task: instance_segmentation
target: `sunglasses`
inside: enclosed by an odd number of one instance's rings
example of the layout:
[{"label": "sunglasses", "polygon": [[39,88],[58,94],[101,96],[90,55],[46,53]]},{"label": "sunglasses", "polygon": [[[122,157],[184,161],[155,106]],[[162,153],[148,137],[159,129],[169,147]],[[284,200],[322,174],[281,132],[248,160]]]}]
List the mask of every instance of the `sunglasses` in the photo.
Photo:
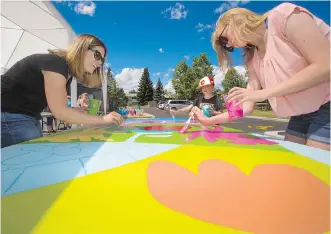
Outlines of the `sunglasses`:
[{"label": "sunglasses", "polygon": [[[228,39],[226,37],[222,36],[222,35],[224,31],[227,26],[225,26],[218,39],[221,44],[225,50],[230,51],[228,52],[232,52],[234,51],[234,47],[229,47],[227,46],[228,42]],[[250,50],[254,50],[256,47],[255,46],[251,44],[247,44],[244,48]]]},{"label": "sunglasses", "polygon": [[229,47],[227,46],[228,42],[228,39],[226,37],[222,36],[222,35],[224,31],[227,27],[226,25],[222,31],[218,39],[221,44],[225,50],[230,51],[228,52],[232,52],[234,51],[234,47]]},{"label": "sunglasses", "polygon": [[94,53],[94,57],[97,61],[101,60],[103,65],[105,60],[104,58],[103,58],[100,52],[96,49],[92,47],[87,48],[92,51]]}]

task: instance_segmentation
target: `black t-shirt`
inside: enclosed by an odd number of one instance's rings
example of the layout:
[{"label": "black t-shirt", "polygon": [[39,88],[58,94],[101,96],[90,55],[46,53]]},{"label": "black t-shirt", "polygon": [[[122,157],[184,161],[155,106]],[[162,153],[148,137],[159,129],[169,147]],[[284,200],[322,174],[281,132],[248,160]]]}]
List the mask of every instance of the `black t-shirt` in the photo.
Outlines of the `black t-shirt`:
[{"label": "black t-shirt", "polygon": [[25,114],[36,117],[40,117],[40,114],[47,105],[44,84],[44,77],[41,70],[56,72],[64,76],[68,80],[68,65],[65,60],[65,59],[53,54],[35,54],[26,57],[14,64],[6,73],[1,76],[1,110],[5,112]]},{"label": "black t-shirt", "polygon": [[220,111],[222,108],[220,101],[217,95],[215,95],[212,97],[208,99],[204,98],[203,95],[199,95],[195,100],[194,99],[193,106],[196,106],[200,108],[201,110],[202,106],[206,105],[210,106],[210,109],[216,111]]}]

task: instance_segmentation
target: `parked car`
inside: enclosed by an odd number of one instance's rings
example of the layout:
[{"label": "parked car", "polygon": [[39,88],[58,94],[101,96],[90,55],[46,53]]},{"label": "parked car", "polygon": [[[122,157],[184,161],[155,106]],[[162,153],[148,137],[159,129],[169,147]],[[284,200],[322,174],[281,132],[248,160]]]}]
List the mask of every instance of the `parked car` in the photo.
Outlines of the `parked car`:
[{"label": "parked car", "polygon": [[164,109],[165,103],[165,101],[160,101],[159,103],[158,101],[157,107],[160,109]]},{"label": "parked car", "polygon": [[168,111],[172,109],[175,110],[181,109],[188,106],[192,104],[192,102],[191,101],[183,100],[169,100],[165,103],[164,110]]}]

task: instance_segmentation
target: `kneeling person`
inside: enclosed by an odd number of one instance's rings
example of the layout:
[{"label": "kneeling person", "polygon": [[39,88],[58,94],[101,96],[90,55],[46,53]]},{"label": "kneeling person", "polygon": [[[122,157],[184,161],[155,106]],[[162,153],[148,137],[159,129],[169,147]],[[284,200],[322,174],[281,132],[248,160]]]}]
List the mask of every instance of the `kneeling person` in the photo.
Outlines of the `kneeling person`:
[{"label": "kneeling person", "polygon": [[201,109],[206,106],[208,106],[210,111],[211,116],[212,115],[217,115],[222,113],[222,107],[221,102],[217,95],[212,94],[215,86],[214,79],[214,78],[210,77],[205,77],[201,79],[199,83],[199,87],[201,92],[198,96],[194,101],[193,104],[178,110],[170,110],[170,113],[173,114],[180,112],[187,112],[187,113],[191,112],[192,108],[195,106]]}]

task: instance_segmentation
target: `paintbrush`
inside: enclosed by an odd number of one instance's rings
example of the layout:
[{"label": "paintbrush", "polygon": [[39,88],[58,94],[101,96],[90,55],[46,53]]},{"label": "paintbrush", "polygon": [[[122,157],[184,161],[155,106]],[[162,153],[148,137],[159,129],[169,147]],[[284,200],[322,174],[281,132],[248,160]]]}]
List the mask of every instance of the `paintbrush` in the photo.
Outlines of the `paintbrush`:
[{"label": "paintbrush", "polygon": [[173,113],[171,113],[173,120],[174,121],[175,121],[175,117]]},{"label": "paintbrush", "polygon": [[190,117],[186,122],[184,126],[180,131],[181,135],[182,134],[186,131],[190,124],[192,117]]}]

